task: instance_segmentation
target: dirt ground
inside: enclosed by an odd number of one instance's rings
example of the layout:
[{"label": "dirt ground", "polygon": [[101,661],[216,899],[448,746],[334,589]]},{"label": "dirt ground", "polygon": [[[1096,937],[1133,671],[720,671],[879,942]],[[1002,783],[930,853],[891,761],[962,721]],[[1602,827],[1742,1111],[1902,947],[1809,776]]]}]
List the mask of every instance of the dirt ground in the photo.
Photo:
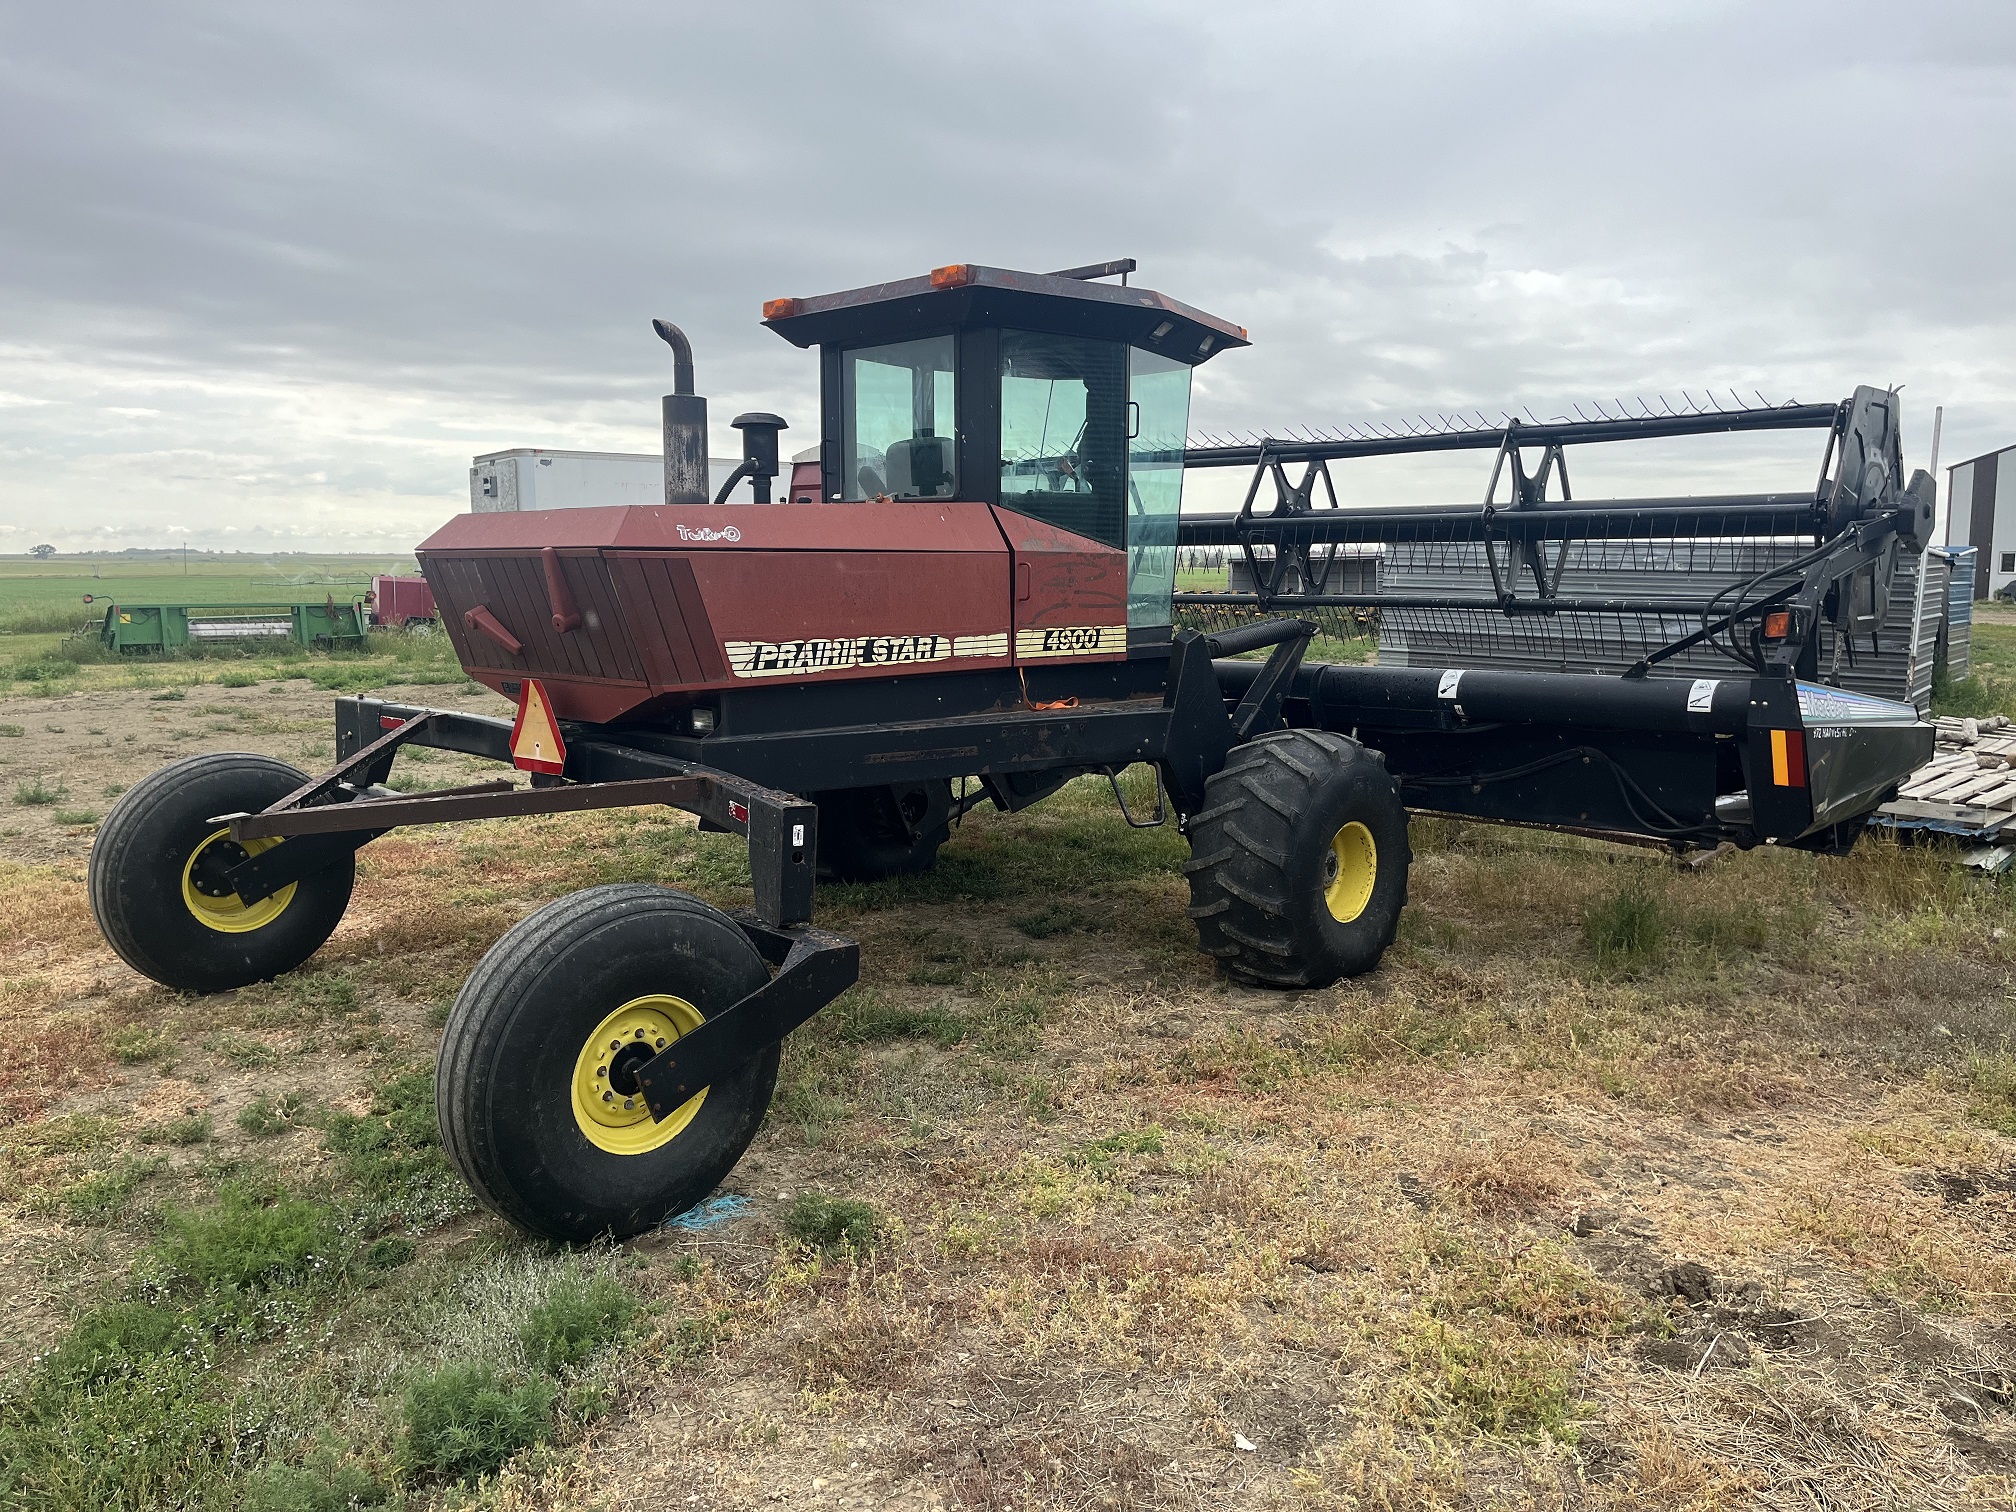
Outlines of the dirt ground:
[{"label": "dirt ground", "polygon": [[[1421,820],[1403,935],[1379,972],[1325,991],[1273,995],[1225,986],[1193,948],[1177,836],[1126,830],[1103,787],[1081,784],[1025,815],[970,818],[927,879],[824,892],[820,922],[863,939],[863,985],[793,1039],[770,1122],[726,1185],[718,1221],[660,1231],[610,1258],[646,1303],[648,1324],[609,1365],[604,1408],[475,1491],[401,1484],[415,1505],[585,1508],[2016,1507],[2016,1080],[2010,1059],[2016,912],[2008,884],[1959,873],[1935,856],[1871,847],[1841,861],[1759,851],[1699,867],[1575,840]],[[328,695],[293,683],[0,700],[0,1303],[0,1373],[25,1371],[82,1310],[124,1287],[160,1212],[256,1168],[303,1192],[339,1189],[348,1168],[301,1106],[367,1112],[389,1076],[430,1063],[447,1004],[475,959],[514,920],[561,893],[603,880],[659,880],[728,904],[747,891],[730,843],[678,816],[631,812],[396,834],[364,851],[352,910],[324,952],[294,978],[204,1000],[170,994],[127,970],[95,936],[82,888],[95,817],[153,765],[206,750],[261,750],[310,767],[333,756]],[[420,1251],[398,1284],[325,1307],[214,1367],[243,1394],[281,1397],[255,1452],[295,1460],[328,1434],[379,1464],[402,1368],[458,1348],[456,1325],[510,1268],[558,1263],[450,1193],[399,1210]],[[807,1191],[866,1200],[884,1221],[873,1251],[823,1255],[790,1242],[783,1215]],[[430,786],[465,780],[475,764],[442,756],[401,770]],[[458,706],[501,711],[487,692],[448,689]],[[283,1110],[277,1129],[240,1121],[252,1105]]]}]

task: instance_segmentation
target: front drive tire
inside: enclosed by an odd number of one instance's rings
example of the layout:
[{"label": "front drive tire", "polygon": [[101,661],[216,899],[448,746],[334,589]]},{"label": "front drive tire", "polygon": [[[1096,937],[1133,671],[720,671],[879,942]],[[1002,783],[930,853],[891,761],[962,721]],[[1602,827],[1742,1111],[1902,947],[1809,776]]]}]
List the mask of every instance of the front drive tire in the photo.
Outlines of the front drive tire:
[{"label": "front drive tire", "polygon": [[589,888],[551,904],[512,927],[483,958],[458,995],[447,1025],[436,1071],[437,1112],[447,1155],[486,1207],[528,1233],[568,1243],[647,1231],[705,1198],[734,1166],[758,1130],[774,1090],[782,1047],[773,1046],[657,1123],[636,1093],[634,1067],[666,1043],[766,984],[769,970],[740,928],[722,912],[686,894],[644,883]]},{"label": "front drive tire", "polygon": [[1277,987],[1320,987],[1373,969],[1395,936],[1411,861],[1406,810],[1379,754],[1332,732],[1296,729],[1273,732],[1234,750],[1225,767],[1207,781],[1205,805],[1189,824],[1192,859],[1185,863],[1201,946],[1237,982]]},{"label": "front drive tire", "polygon": [[306,782],[308,775],[277,759],[245,752],[195,756],[154,771],[121,797],[99,827],[89,859],[88,888],[92,913],[108,943],[132,968],[173,989],[208,993],[237,988],[282,974],[305,962],[326,941],[343,916],[354,884],[354,855],[346,855],[250,906],[222,888],[221,875],[249,855],[286,841],[232,842],[214,815],[262,810]]}]

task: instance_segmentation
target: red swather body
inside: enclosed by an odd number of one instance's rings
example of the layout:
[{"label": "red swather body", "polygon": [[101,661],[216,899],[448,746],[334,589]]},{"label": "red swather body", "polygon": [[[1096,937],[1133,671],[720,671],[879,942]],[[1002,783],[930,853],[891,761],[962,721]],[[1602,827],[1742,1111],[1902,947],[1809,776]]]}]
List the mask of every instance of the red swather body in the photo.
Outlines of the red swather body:
[{"label": "red swather body", "polygon": [[493,688],[537,676],[563,718],[604,723],[676,709],[698,694],[737,687],[1126,659],[1125,553],[1026,516],[975,501],[624,507],[459,515],[420,546],[420,559],[464,668]]}]

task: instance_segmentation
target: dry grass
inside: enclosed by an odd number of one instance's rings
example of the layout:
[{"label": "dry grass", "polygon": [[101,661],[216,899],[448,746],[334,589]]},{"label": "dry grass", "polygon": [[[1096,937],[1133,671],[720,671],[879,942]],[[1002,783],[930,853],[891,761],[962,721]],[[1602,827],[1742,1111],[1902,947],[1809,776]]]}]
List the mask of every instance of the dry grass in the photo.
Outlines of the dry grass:
[{"label": "dry grass", "polygon": [[[792,1039],[772,1120],[727,1185],[749,1205],[717,1228],[655,1235],[593,1260],[645,1299],[633,1339],[567,1390],[588,1406],[483,1493],[496,1508],[829,1505],[917,1508],[2008,1507],[2016,1446],[2016,1110],[2013,891],[1921,852],[1726,855],[1700,872],[1572,839],[1426,822],[1401,942],[1378,974],[1320,992],[1273,996],[1220,985],[1188,945],[1175,837],[1127,831],[1089,783],[1021,816],[969,818],[932,877],[825,893],[821,922],[864,939],[863,986]],[[472,963],[514,918],[569,889],[624,877],[666,881],[727,905],[748,895],[734,844],[673,815],[587,815],[392,837],[365,851],[353,912],[311,969],[234,995],[185,1000],[138,982],[95,940],[78,882],[88,837],[41,833],[0,883],[0,1290],[46,1349],[77,1310],[138,1285],[154,1214],[252,1172],[312,1193],[353,1191],[358,1165],[328,1135],[432,1051],[442,1010]],[[410,1363],[472,1358],[517,1371],[515,1321],[567,1263],[430,1198],[369,1211],[417,1251],[391,1279],[282,1311],[255,1350],[220,1355],[212,1389],[268,1405],[248,1454],[302,1461],[323,1432],[365,1466],[390,1465],[395,1405]],[[885,1226],[868,1254],[800,1244],[786,1221],[805,1192],[868,1200]],[[273,708],[272,748],[295,755],[304,734]]]}]

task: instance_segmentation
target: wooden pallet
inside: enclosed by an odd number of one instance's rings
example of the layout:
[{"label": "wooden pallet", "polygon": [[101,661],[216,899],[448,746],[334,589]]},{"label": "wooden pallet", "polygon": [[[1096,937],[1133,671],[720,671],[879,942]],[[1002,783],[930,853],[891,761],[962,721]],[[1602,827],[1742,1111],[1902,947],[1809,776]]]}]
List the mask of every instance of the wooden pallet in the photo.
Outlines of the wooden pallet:
[{"label": "wooden pallet", "polygon": [[1943,833],[1962,842],[1962,859],[1985,870],[2000,871],[2016,860],[2016,850],[1998,843],[2005,828],[2016,838],[2016,728],[2004,715],[1982,720],[1941,717],[1935,721],[1936,739],[1934,756],[1900,785],[1898,798],[1878,809],[1873,822],[1896,831]]}]

